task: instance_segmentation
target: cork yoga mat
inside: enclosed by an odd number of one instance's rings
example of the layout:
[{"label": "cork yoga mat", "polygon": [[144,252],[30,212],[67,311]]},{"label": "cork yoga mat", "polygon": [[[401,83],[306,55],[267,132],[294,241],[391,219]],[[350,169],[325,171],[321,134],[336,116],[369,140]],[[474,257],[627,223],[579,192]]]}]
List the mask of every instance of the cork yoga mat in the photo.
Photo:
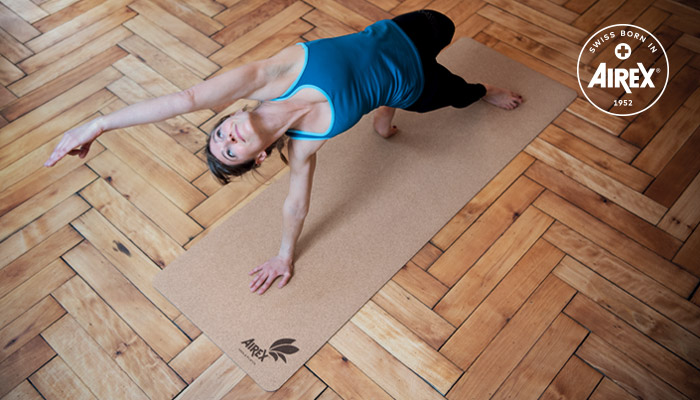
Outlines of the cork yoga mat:
[{"label": "cork yoga mat", "polygon": [[505,111],[480,101],[463,110],[448,108],[424,114],[398,111],[394,121],[401,131],[387,141],[373,132],[371,114],[347,132],[328,141],[319,152],[309,214],[299,241],[294,276],[285,288],[279,290],[275,284],[262,296],[250,292],[248,271],[278,253],[282,226],[281,209],[288,190],[288,176],[278,179],[156,276],[153,285],[265,390],[276,390],[318,350],[426,243],[483,187],[539,133],[572,102],[576,95],[574,91],[466,37],[456,42],[439,56],[439,61],[471,82],[484,82],[513,89],[525,96],[526,102],[515,111]]}]

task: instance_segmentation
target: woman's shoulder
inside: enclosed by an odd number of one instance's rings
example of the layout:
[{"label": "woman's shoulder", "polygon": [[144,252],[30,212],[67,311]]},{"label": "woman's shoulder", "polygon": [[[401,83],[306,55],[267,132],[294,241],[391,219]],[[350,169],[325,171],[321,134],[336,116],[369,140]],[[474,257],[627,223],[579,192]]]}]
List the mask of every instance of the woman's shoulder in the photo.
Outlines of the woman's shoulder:
[{"label": "woman's shoulder", "polygon": [[264,60],[260,63],[267,85],[265,92],[267,95],[264,100],[272,99],[280,96],[295,80],[303,68],[305,61],[305,51],[303,47],[298,45],[294,45],[285,48],[273,56]]}]

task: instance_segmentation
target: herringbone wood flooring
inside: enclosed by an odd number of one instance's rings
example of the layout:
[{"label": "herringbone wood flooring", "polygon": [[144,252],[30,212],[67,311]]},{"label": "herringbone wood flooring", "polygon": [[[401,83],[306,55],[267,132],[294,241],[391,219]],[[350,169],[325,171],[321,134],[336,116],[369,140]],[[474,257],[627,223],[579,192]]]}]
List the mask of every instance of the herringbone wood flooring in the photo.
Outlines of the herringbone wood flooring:
[{"label": "herringbone wood flooring", "polygon": [[[0,0],[0,313],[0,397],[8,399],[153,399],[380,398],[425,399],[545,398],[648,399],[700,398],[700,296],[697,291],[700,274],[700,89],[700,10],[692,0],[405,0],[270,0]],[[295,42],[359,31],[371,22],[421,8],[445,11],[458,25],[457,37],[469,36],[578,91],[575,62],[586,38],[600,28],[617,23],[637,24],[655,33],[667,50],[672,71],[668,87],[660,103],[636,117],[616,118],[596,110],[581,96],[421,249],[392,280],[277,393],[265,393],[149,285],[152,277],[262,186],[260,179],[246,179],[221,188],[209,175],[202,154],[207,132],[223,109],[201,111],[156,124],[107,133],[94,144],[88,158],[65,160],[50,170],[41,167],[64,131],[79,123],[131,103],[183,89],[240,64],[268,56]],[[286,172],[278,159],[265,165],[268,178]]]}]

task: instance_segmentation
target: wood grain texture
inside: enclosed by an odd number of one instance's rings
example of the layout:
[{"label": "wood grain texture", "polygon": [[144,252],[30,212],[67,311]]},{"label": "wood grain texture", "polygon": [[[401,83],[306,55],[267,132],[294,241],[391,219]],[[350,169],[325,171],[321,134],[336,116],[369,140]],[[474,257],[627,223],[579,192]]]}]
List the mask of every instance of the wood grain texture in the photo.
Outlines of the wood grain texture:
[{"label": "wood grain texture", "polygon": [[[697,2],[682,0],[345,0],[3,0],[0,4],[0,328],[0,398],[9,399],[209,398],[213,399],[522,398],[563,399],[699,398],[700,336],[700,156],[700,49]],[[151,279],[159,270],[288,171],[275,152],[263,166],[262,173],[221,187],[208,172],[203,149],[215,121],[251,102],[245,100],[147,125],[103,134],[85,159],[70,157],[49,170],[41,166],[65,131],[89,120],[146,99],[183,90],[246,63],[271,56],[294,43],[358,32],[371,22],[424,8],[442,11],[456,23],[455,38],[470,37],[579,92],[579,97],[528,146],[442,227],[338,334],[276,393],[265,392],[222,354],[206,336],[151,286]],[[651,108],[631,118],[603,114],[583,97],[575,73],[582,44],[596,31],[613,24],[636,24],[656,34],[669,56],[670,78],[662,98]],[[596,90],[595,101],[611,101],[618,93]],[[615,57],[598,59],[619,65]]]}]

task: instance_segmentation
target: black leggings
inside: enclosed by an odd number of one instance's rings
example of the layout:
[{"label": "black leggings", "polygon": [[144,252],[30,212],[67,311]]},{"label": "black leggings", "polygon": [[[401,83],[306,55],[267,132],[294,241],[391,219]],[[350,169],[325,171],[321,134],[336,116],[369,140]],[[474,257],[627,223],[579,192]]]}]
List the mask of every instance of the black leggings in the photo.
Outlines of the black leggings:
[{"label": "black leggings", "polygon": [[485,87],[480,84],[469,84],[462,78],[452,73],[436,61],[437,54],[451,43],[455,30],[454,23],[445,15],[433,10],[422,10],[397,16],[393,19],[412,41],[418,50],[423,65],[424,79],[424,88],[420,98],[405,110],[417,112],[426,112],[449,106],[464,108],[482,98],[486,93]]}]

